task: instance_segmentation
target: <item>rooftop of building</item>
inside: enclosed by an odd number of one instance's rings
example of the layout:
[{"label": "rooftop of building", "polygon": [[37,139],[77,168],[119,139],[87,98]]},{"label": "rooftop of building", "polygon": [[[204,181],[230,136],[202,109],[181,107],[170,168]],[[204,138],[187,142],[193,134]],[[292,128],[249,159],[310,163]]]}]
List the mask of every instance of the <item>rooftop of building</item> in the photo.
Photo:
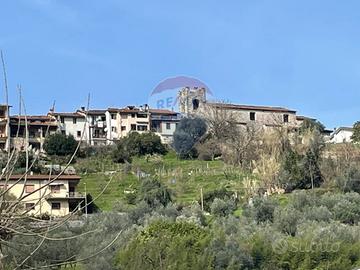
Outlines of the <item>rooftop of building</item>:
[{"label": "rooftop of building", "polygon": [[[59,176],[60,175],[51,175],[41,174],[37,175],[36,174],[32,175],[27,175],[27,180],[56,180],[69,180],[78,181],[82,178],[80,176],[76,175],[69,175],[63,174]],[[11,175],[8,180],[15,181],[20,179],[24,179],[24,175]],[[0,178],[0,181],[4,181],[6,179],[4,178]]]},{"label": "rooftop of building", "polygon": [[284,107],[268,106],[267,106],[245,105],[241,104],[221,103],[213,102],[209,102],[206,104],[220,108],[235,110],[239,110],[258,111],[275,112],[288,113],[296,113],[296,111]]}]

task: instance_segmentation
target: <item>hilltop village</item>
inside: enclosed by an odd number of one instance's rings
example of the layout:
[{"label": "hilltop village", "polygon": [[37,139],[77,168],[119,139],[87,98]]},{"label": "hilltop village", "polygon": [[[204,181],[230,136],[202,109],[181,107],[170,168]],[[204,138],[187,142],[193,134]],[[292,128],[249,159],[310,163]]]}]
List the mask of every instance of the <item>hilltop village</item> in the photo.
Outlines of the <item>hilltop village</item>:
[{"label": "hilltop village", "polygon": [[[74,112],[59,112],[52,109],[45,115],[10,115],[10,106],[0,105],[0,117],[1,121],[0,138],[0,149],[7,151],[13,148],[23,150],[29,147],[33,150],[42,152],[46,136],[57,132],[68,135],[72,135],[76,140],[90,146],[107,145],[113,144],[133,131],[141,133],[151,131],[158,135],[164,144],[171,144],[176,127],[181,118],[189,116],[200,117],[210,111],[230,111],[236,118],[240,126],[256,125],[265,129],[269,129],[284,126],[292,130],[299,128],[305,119],[316,120],[309,117],[298,115],[296,110],[281,107],[246,105],[213,102],[206,100],[206,89],[186,87],[179,91],[179,112],[162,109],[151,108],[146,104],[142,106],[128,106],[121,108],[93,109],[80,108]],[[323,130],[324,137],[327,142],[338,143],[351,141],[352,127],[341,127],[335,130]]]}]

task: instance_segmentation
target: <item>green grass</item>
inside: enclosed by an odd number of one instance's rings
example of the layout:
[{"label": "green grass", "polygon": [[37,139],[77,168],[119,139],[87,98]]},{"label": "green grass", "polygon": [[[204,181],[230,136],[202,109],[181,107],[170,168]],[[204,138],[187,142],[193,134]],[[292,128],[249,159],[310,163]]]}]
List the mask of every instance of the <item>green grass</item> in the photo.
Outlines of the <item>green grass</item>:
[{"label": "green grass", "polygon": [[[201,188],[205,192],[224,187],[235,192],[242,193],[242,179],[247,176],[240,170],[230,166],[226,165],[221,161],[180,160],[176,156],[173,151],[162,157],[140,157],[133,160],[131,167],[126,169],[126,165],[110,165],[108,159],[103,167],[101,161],[97,161],[96,166],[102,170],[105,168],[116,168],[117,171],[108,187],[102,196],[95,201],[99,208],[105,211],[111,210],[116,203],[121,201],[126,203],[126,195],[124,191],[132,191],[137,189],[141,180],[137,177],[137,172],[145,173],[159,180],[172,191],[175,202],[184,204],[188,204],[193,202],[199,200]],[[78,190],[84,192],[86,182],[87,192],[96,197],[104,188],[111,177],[102,172],[83,174],[81,182]],[[87,163],[90,164],[90,161],[81,161],[82,166]],[[126,174],[125,170],[129,170]]]}]

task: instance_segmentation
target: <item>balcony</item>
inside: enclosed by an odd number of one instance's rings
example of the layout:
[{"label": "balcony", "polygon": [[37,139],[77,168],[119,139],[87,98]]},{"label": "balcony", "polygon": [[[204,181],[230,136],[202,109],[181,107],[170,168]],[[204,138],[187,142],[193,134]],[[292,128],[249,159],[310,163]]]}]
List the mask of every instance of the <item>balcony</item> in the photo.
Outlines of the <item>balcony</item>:
[{"label": "balcony", "polygon": [[47,200],[65,199],[84,199],[85,197],[85,195],[79,192],[62,192],[60,193],[51,193],[45,196]]},{"label": "balcony", "polygon": [[179,116],[175,115],[151,115],[151,120],[168,121],[172,121],[176,120],[180,121],[180,120]]}]

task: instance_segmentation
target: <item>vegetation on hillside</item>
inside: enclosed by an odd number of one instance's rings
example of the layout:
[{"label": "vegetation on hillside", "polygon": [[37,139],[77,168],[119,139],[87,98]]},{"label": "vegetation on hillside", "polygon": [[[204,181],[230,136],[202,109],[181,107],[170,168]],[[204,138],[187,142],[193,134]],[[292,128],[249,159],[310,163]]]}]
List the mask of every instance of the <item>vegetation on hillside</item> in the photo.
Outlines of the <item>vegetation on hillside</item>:
[{"label": "vegetation on hillside", "polygon": [[[196,134],[184,156],[182,147],[167,150],[156,135],[149,133],[142,135],[134,133],[120,142],[116,147],[92,148],[83,149],[74,166],[83,178],[78,189],[90,194],[99,210],[86,218],[80,215],[77,221],[70,221],[48,233],[49,238],[65,238],[63,241],[45,241],[27,263],[29,267],[37,268],[51,263],[62,262],[65,268],[90,269],[266,269],[323,269],[344,270],[360,267],[360,180],[360,147],[356,144],[325,145],[321,137],[318,123],[311,124],[307,123],[295,133],[280,128],[268,133],[262,133],[254,127],[241,128],[234,131],[220,132],[221,125],[216,122],[225,117],[225,113],[207,120],[208,131],[183,129],[180,135],[188,138],[190,133]],[[16,249],[4,249],[7,264],[11,269],[14,261],[21,261],[38,246],[38,240],[33,235],[18,235],[9,242]],[[70,258],[81,260],[76,264],[68,263]],[[226,114],[228,127],[234,124]],[[190,127],[193,120],[185,120]]]}]

